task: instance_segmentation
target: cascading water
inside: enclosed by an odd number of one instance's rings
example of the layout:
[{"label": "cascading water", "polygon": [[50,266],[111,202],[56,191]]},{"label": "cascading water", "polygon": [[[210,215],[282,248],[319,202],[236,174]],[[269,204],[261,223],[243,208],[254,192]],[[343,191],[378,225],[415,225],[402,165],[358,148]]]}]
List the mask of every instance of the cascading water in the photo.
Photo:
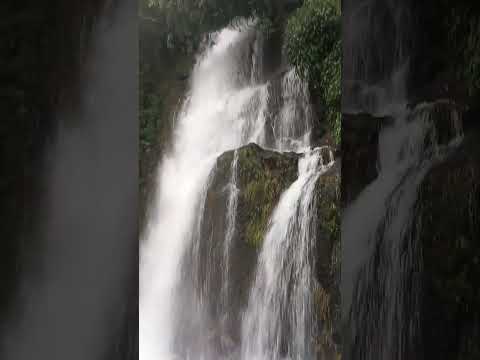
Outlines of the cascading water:
[{"label": "cascading water", "polygon": [[[385,126],[380,134],[378,150],[379,158],[379,173],[377,179],[365,189],[344,213],[342,221],[342,238],[345,260],[342,267],[342,298],[344,313],[348,326],[346,355],[348,359],[380,360],[384,359],[401,360],[420,354],[421,340],[419,311],[422,287],[422,257],[420,247],[416,240],[416,233],[420,230],[414,218],[418,189],[428,170],[462,140],[461,124],[455,105],[444,102],[417,105],[414,109],[398,106],[399,112],[393,115],[393,124]],[[440,121],[447,121],[451,131],[450,139],[441,143],[437,130]]]},{"label": "cascading water", "polygon": [[[141,248],[139,325],[140,337],[139,351],[141,360],[202,359],[208,360],[224,358],[209,342],[210,321],[213,313],[224,317],[229,300],[229,245],[235,232],[237,186],[236,181],[236,160],[232,162],[226,220],[227,226],[223,248],[220,310],[211,308],[211,295],[208,290],[216,268],[208,262],[202,261],[202,251],[217,251],[202,246],[201,228],[207,192],[217,157],[226,151],[254,142],[266,148],[284,151],[304,151],[310,146],[311,115],[307,87],[292,70],[283,75],[280,84],[280,101],[272,101],[275,84],[262,78],[261,36],[246,22],[238,29],[227,28],[214,35],[214,43],[206,48],[199,56],[191,77],[191,88],[182,110],[177,119],[172,152],[163,159],[159,172],[155,214],[150,220]],[[307,183],[309,190],[316,170],[314,165],[301,170],[299,182]],[[297,185],[302,200],[297,206],[305,212],[304,204],[311,195],[303,186]],[[302,164],[310,162],[315,156],[311,155]],[[276,103],[281,109],[271,109]],[[291,263],[291,267],[305,264]],[[271,116],[278,111],[282,116]],[[295,125],[291,119],[295,115]]]},{"label": "cascading water", "polygon": [[223,246],[223,254],[225,271],[223,283],[222,282],[221,304],[224,309],[228,308],[229,303],[230,283],[229,279],[230,279],[229,273],[230,269],[230,253],[236,225],[237,207],[239,190],[237,186],[238,170],[238,151],[234,150],[234,156],[231,167],[231,176],[229,184],[229,195],[227,205],[227,226],[224,245]]},{"label": "cascading water", "polygon": [[[311,134],[311,128],[312,110],[308,102],[309,101],[308,90],[304,83],[296,74],[293,68],[285,74],[281,81],[282,96],[283,106],[280,107],[280,111],[278,115],[277,121],[272,124],[275,142],[274,143],[274,148],[280,151],[287,151],[291,149],[301,149],[308,145]],[[297,120],[302,118],[308,120],[301,122]]]},{"label": "cascading water", "polygon": [[272,216],[260,256],[257,272],[247,309],[244,316],[242,334],[242,359],[261,360],[273,360],[286,359],[297,360],[314,358],[313,343],[316,321],[313,296],[315,284],[313,276],[312,251],[316,238],[314,222],[316,213],[311,209],[315,207],[313,193],[316,181],[333,163],[332,153],[325,164],[321,154],[321,149],[315,149],[300,159],[298,179],[284,193]]},{"label": "cascading water", "polygon": [[[350,115],[367,114],[373,125],[383,122],[378,139],[377,176],[342,213],[342,307],[345,324],[344,355],[348,360],[398,360],[422,358],[422,327],[421,310],[423,276],[422,249],[417,240],[422,226],[415,217],[420,186],[428,171],[458,144],[462,136],[461,122],[455,104],[440,100],[429,103],[410,105],[419,101],[417,91],[425,85],[414,77],[421,73],[422,39],[416,2],[393,0],[383,1],[375,0],[353,1],[347,0],[344,4],[344,51],[342,111]],[[447,139],[444,138],[445,128],[449,128]]]},{"label": "cascading water", "polygon": [[417,27],[418,18],[413,4],[418,2],[407,0],[343,0],[342,5],[342,26],[345,30],[342,34],[343,51],[342,74],[342,112],[347,113],[366,112],[377,115],[380,108],[384,113],[391,114],[387,105],[396,106],[404,100],[409,82],[408,77],[413,74],[408,72],[412,62],[411,55],[418,45],[414,40],[420,36]]}]

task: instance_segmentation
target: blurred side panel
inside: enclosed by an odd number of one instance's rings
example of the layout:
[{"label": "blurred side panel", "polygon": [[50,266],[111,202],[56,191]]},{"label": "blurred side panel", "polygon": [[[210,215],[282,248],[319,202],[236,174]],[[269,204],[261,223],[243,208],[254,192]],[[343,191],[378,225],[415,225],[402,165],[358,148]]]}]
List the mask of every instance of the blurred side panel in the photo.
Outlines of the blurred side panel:
[{"label": "blurred side panel", "polygon": [[8,360],[41,359],[138,359],[138,246],[137,211],[138,194],[137,45],[137,4],[135,0],[91,0],[79,2],[56,0],[46,4],[38,2],[1,2],[1,92],[2,96],[1,153],[1,263],[2,288],[0,294],[0,358]]}]

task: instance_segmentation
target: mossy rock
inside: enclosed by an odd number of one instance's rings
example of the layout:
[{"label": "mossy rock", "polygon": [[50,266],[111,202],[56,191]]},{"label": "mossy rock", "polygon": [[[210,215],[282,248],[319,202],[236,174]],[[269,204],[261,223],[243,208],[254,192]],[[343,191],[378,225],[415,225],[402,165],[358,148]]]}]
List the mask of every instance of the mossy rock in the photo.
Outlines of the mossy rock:
[{"label": "mossy rock", "polygon": [[[265,150],[254,144],[238,149],[237,178],[239,191],[237,220],[231,274],[234,278],[237,303],[237,308],[241,309],[246,303],[255,272],[255,268],[262,243],[268,227],[268,222],[282,194],[298,178],[298,162],[300,155],[293,153],[279,153]],[[315,242],[315,274],[318,284],[314,297],[320,332],[318,338],[314,339],[318,358],[333,357],[337,358],[341,350],[341,341],[339,337],[340,307],[339,283],[340,279],[340,172],[341,165],[339,161],[319,178],[315,186],[314,202],[317,222],[315,222],[317,238]],[[218,161],[207,198],[207,207],[216,208],[210,219],[211,229],[217,228],[212,232],[222,234],[214,241],[223,242],[227,195],[226,187],[231,175],[231,167],[235,151],[229,151],[221,156]],[[231,336],[234,340],[240,334],[234,334],[236,325],[232,324]],[[210,259],[211,263],[217,261]]]},{"label": "mossy rock", "polygon": [[467,135],[462,145],[442,163],[430,170],[421,186],[417,208],[417,218],[421,229],[419,235],[424,261],[425,290],[423,308],[423,323],[426,352],[436,359],[480,359],[480,346],[478,342],[480,317],[480,149],[478,141],[480,134],[477,132]]},{"label": "mossy rock", "polygon": [[[258,250],[266,233],[269,219],[283,192],[296,180],[298,173],[298,161],[299,155],[294,153],[281,153],[265,150],[254,144],[250,144],[238,150],[238,186],[239,190],[238,209],[238,219],[240,235],[243,241],[250,246]],[[232,160],[235,152],[231,151],[226,153],[219,158],[217,168],[222,174],[229,174]]]},{"label": "mossy rock", "polygon": [[315,199],[317,224],[317,238],[315,244],[315,258],[316,278],[318,282],[318,287],[315,293],[315,303],[319,320],[320,336],[316,341],[318,345],[318,355],[319,359],[330,358],[337,358],[341,351],[341,340],[339,336],[339,330],[341,314],[340,308],[341,302],[339,290],[341,265],[340,260],[341,253],[340,232],[340,173],[341,165],[338,159],[337,163],[318,179],[315,188]]},{"label": "mossy rock", "polygon": [[[200,266],[196,275],[203,292],[208,291],[209,307],[213,326],[218,329],[234,343],[238,344],[241,338],[240,327],[242,313],[246,306],[254,278],[262,243],[268,229],[268,223],[281,196],[298,177],[298,162],[301,155],[293,153],[280,153],[263,149],[253,143],[237,149],[237,179],[238,197],[235,230],[231,243],[229,275],[230,283],[229,317],[226,322],[217,319],[224,319],[217,302],[221,291],[222,277],[225,272],[224,260],[224,250],[227,222],[228,202],[235,150],[229,151],[220,156],[211,174],[205,201],[199,246]],[[313,340],[316,345],[318,358],[337,356],[341,349],[338,334],[340,311],[339,279],[340,267],[339,257],[340,253],[339,213],[340,207],[340,162],[319,177],[315,186],[314,205],[317,238],[315,242],[315,277],[318,283],[315,300],[320,332],[318,338]],[[208,263],[208,274],[205,268]]]},{"label": "mossy rock", "polygon": [[[240,325],[242,312],[247,304],[263,239],[267,230],[268,221],[282,194],[297,178],[299,155],[292,153],[284,154],[265,150],[254,144],[237,149],[237,186],[238,190],[237,211],[235,219],[235,230],[230,244],[229,259],[229,278],[231,283],[229,304],[230,314],[227,323],[215,324],[219,329],[236,343],[240,340]],[[223,314],[219,313],[219,308],[217,301],[220,297],[221,287],[225,271],[224,250],[227,228],[228,199],[230,194],[229,185],[232,174],[232,166],[235,150],[224,153],[220,156],[211,174],[204,204],[202,222],[200,226],[200,240],[197,251],[199,255],[197,281],[203,291],[207,291],[212,322],[223,318]]]}]

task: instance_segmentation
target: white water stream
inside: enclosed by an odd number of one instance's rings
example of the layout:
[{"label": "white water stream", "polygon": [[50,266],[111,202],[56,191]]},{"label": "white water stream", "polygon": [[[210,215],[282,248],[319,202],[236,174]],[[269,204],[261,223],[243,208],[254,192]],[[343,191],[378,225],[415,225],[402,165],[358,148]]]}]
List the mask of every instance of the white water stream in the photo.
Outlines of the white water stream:
[{"label": "white water stream", "polygon": [[[393,123],[384,127],[379,135],[378,158],[379,177],[368,185],[343,214],[342,223],[343,262],[342,267],[342,298],[344,317],[348,322],[350,347],[347,351],[347,357],[370,360],[383,359],[401,360],[406,358],[420,340],[419,302],[421,297],[422,254],[415,237],[417,223],[414,217],[419,188],[429,169],[443,158],[445,154],[458,144],[462,137],[461,124],[456,108],[449,104],[440,102],[421,104],[412,109],[399,105],[395,107],[388,105],[389,110],[396,108],[397,112],[392,114]],[[451,130],[449,142],[439,144],[437,125],[439,113],[443,113]]]},{"label": "white water stream", "polygon": [[[306,86],[291,69],[281,81],[282,104],[280,114],[272,124],[267,122],[272,83],[268,82],[261,83],[261,44],[256,32],[245,24],[242,29],[225,29],[216,34],[215,43],[201,53],[191,76],[190,90],[181,112],[177,118],[172,151],[163,158],[158,173],[158,187],[155,202],[156,210],[150,220],[141,247],[140,275],[139,348],[140,360],[166,360],[181,359],[177,347],[183,347],[182,352],[190,360],[213,360],[207,351],[193,354],[188,350],[189,344],[178,344],[175,333],[179,315],[177,306],[182,300],[178,287],[181,281],[181,264],[199,222],[199,209],[205,198],[211,172],[218,156],[227,151],[254,142],[262,146],[279,150],[302,152],[310,147],[311,113]],[[312,162],[316,155],[309,155],[308,160],[302,160],[299,179],[293,189],[284,198],[300,197],[297,208],[302,210],[308,200],[306,185],[310,190],[317,168]],[[231,193],[228,203],[228,229],[224,246],[227,259],[229,243],[234,231],[236,197],[235,172],[237,167],[232,165]],[[193,308],[180,310],[201,320],[203,304],[194,304]],[[273,231],[277,231],[280,221],[289,219],[275,219]],[[267,132],[273,127],[273,141],[268,140]],[[224,285],[224,297],[228,297],[228,286]]]},{"label": "white water stream", "polygon": [[258,268],[247,310],[244,316],[242,332],[242,360],[278,360],[282,359],[299,360],[314,358],[312,344],[316,319],[314,308],[313,291],[315,284],[313,275],[312,252],[316,239],[316,213],[312,208],[314,204],[314,190],[317,179],[333,164],[333,153],[325,163],[321,155],[321,149],[317,148],[313,151],[305,154],[299,161],[298,179],[284,192],[274,212],[261,250]]}]

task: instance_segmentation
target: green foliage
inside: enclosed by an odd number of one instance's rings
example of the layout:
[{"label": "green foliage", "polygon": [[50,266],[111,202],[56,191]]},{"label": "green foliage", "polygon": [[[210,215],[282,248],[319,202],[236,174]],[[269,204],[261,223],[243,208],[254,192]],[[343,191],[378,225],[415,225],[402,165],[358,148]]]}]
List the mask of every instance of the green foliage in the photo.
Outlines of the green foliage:
[{"label": "green foliage", "polygon": [[142,0],[140,11],[140,16],[144,19],[162,23],[163,36],[165,41],[169,36],[173,38],[176,43],[189,39],[195,43],[203,34],[217,30],[231,23],[236,19],[241,18],[256,18],[265,19],[271,17],[274,12],[273,1],[255,0],[147,0]]},{"label": "green foliage", "polygon": [[465,82],[470,96],[474,96],[475,93],[479,91],[480,87],[480,20],[468,6],[462,5],[451,8],[449,17],[447,17],[445,26],[448,32],[448,41],[455,55],[456,63],[456,72],[458,77]]},{"label": "green foliage", "polygon": [[287,52],[290,62],[294,65],[301,76],[308,80],[311,89],[314,96],[320,96],[325,106],[325,116],[338,144],[340,137],[341,67],[341,21],[340,6],[338,0],[306,0],[301,8],[296,11],[288,21],[286,33],[286,44]]},{"label": "green foliage", "polygon": [[322,220],[322,227],[326,232],[327,237],[333,244],[340,242],[340,190],[339,192],[340,178],[338,172],[325,174],[318,180],[315,189],[315,193],[318,210],[318,215]]},{"label": "green foliage", "polygon": [[[168,145],[172,133],[173,115],[180,105],[186,89],[188,75],[193,67],[195,52],[196,41],[194,37],[185,37],[180,41],[174,42],[174,46],[169,46],[165,30],[165,17],[160,14],[160,8],[146,8],[141,11],[139,31],[139,118],[140,125],[139,130],[140,134],[140,180],[143,184],[153,172],[158,161],[158,157]],[[148,5],[144,2],[145,7]]]}]

